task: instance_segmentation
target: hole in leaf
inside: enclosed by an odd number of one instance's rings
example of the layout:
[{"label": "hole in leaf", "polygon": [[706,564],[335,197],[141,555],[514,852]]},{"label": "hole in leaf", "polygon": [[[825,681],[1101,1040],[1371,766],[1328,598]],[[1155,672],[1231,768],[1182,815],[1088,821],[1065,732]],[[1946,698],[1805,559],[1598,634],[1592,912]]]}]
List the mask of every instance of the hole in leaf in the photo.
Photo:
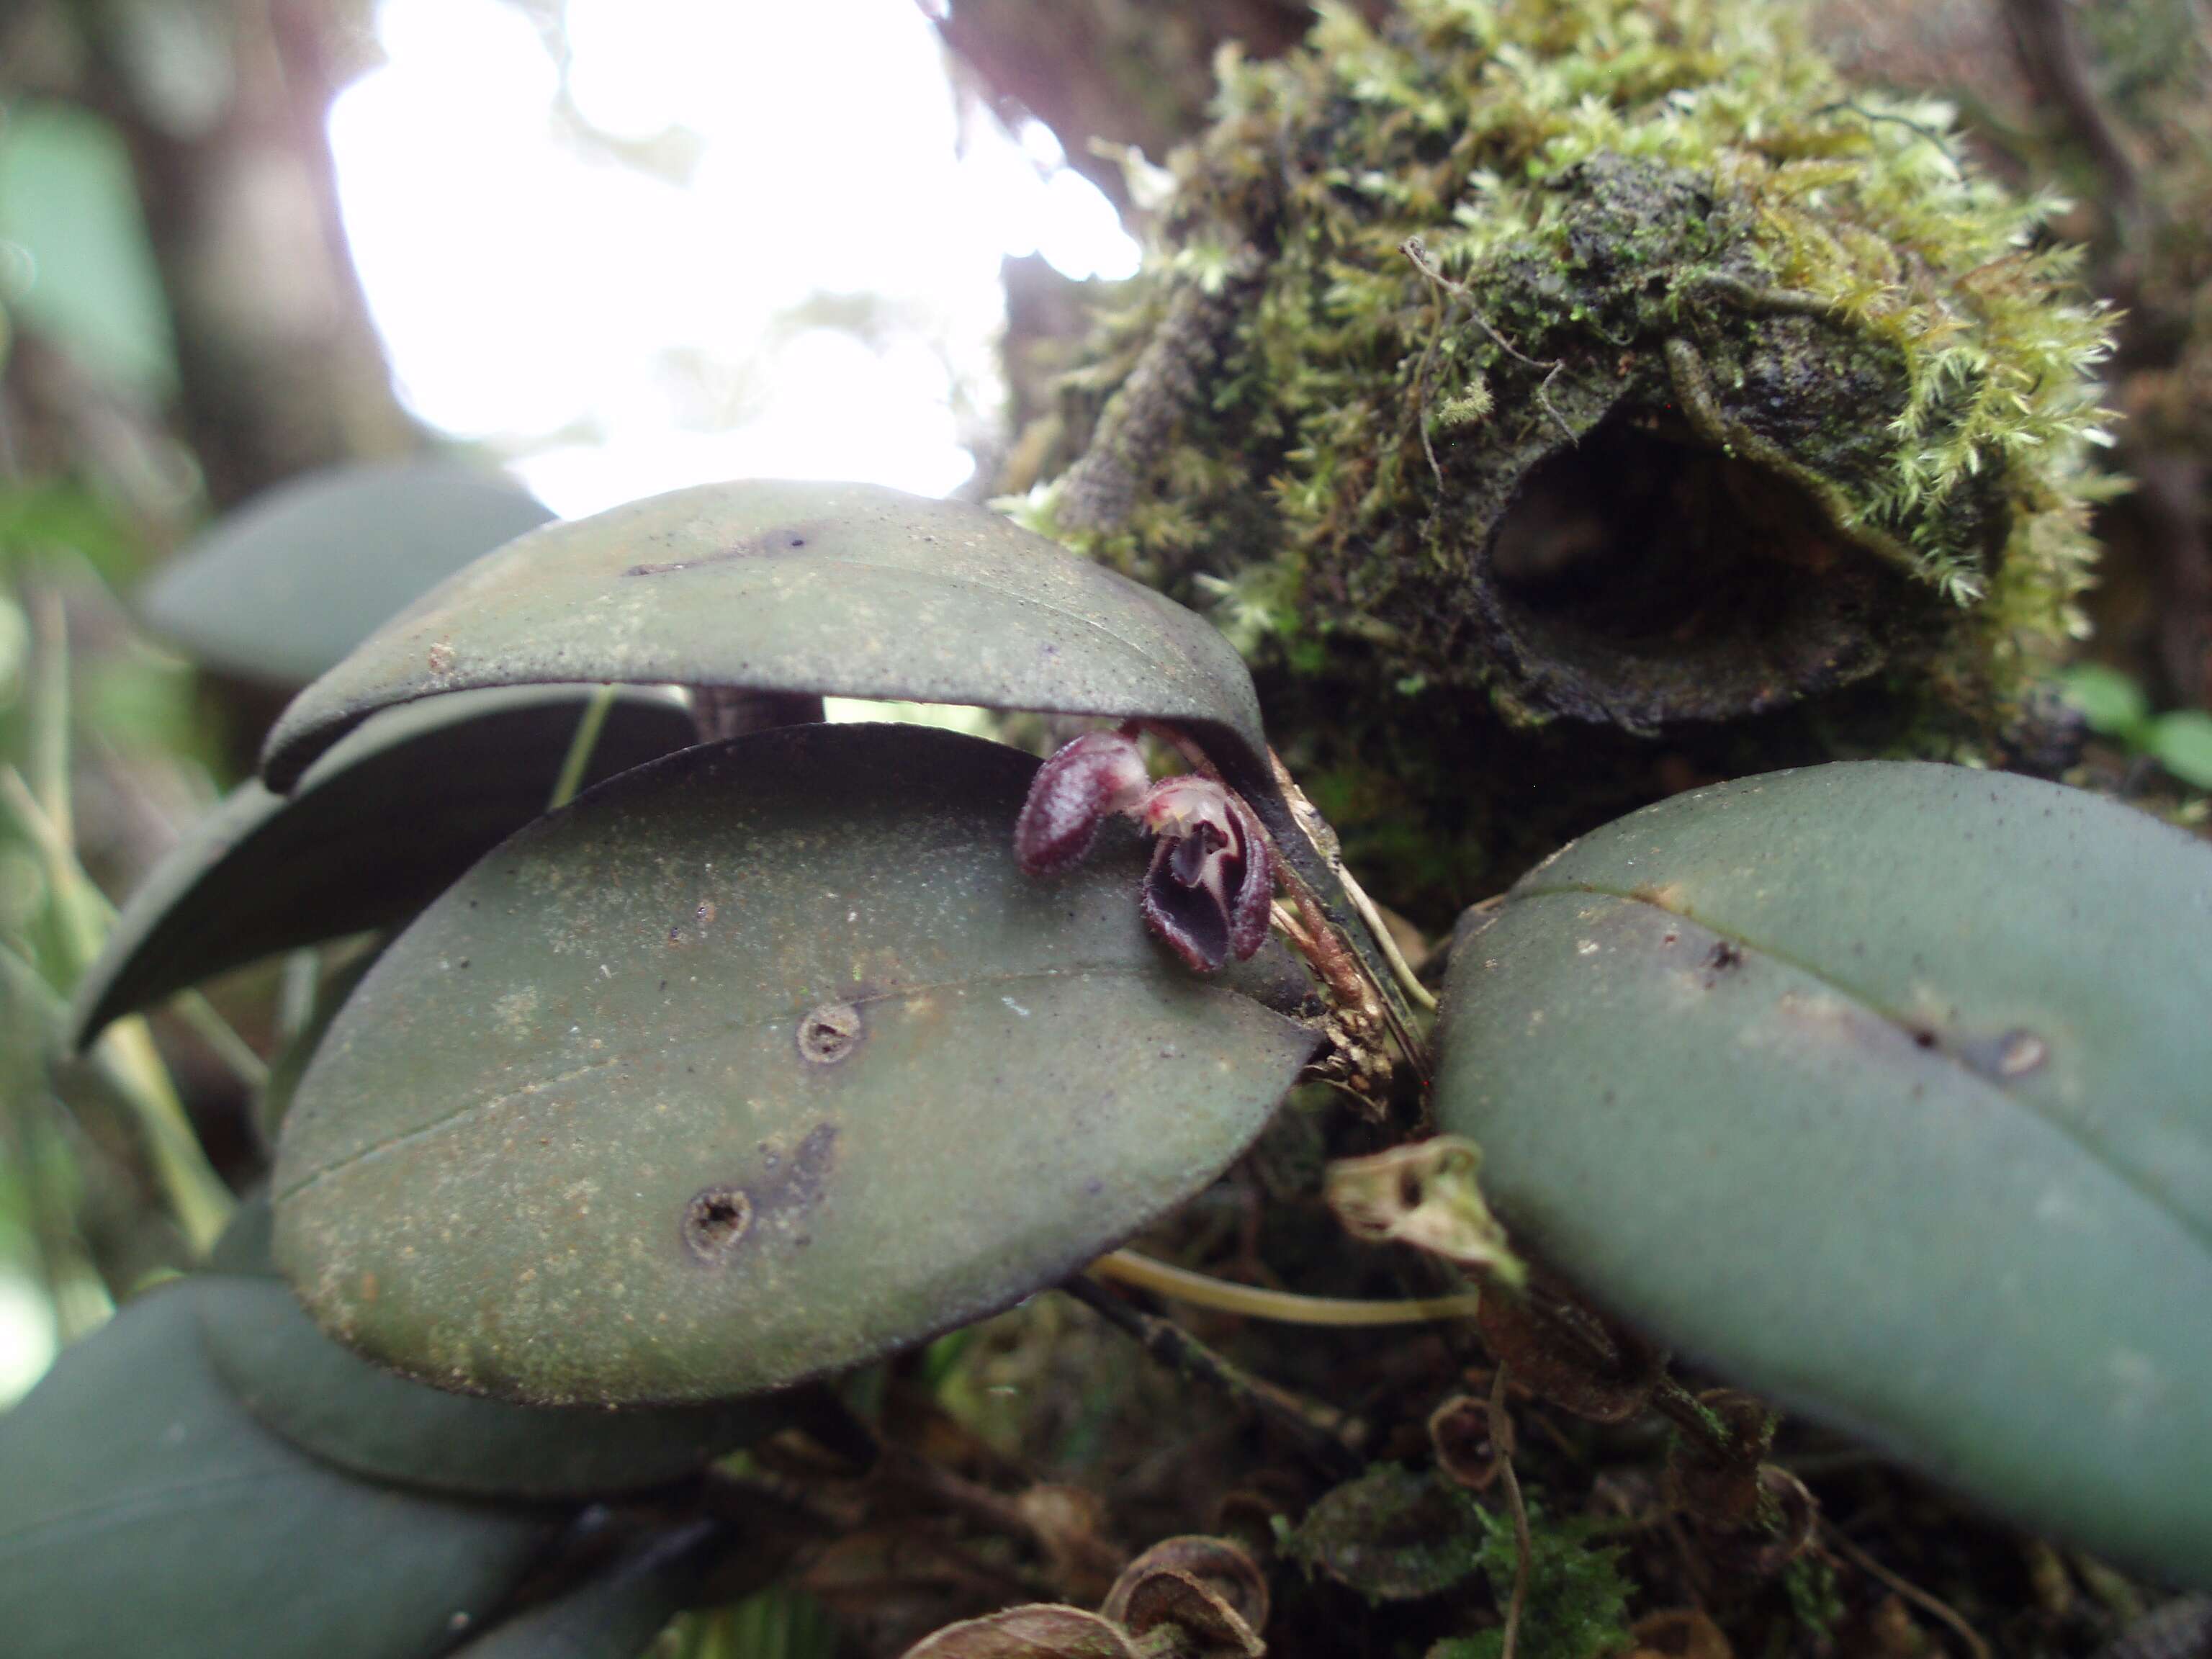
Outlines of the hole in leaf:
[{"label": "hole in leaf", "polygon": [[801,1057],[811,1064],[828,1066],[842,1060],[859,1046],[862,1035],[862,1020],[858,1008],[848,1003],[831,1003],[821,1006],[804,1016],[798,1027],[797,1042]]},{"label": "hole in leaf", "polygon": [[754,1208],[744,1190],[732,1187],[714,1187],[701,1191],[688,1204],[682,1227],[685,1242],[695,1255],[711,1262],[726,1257],[744,1237],[750,1224]]}]

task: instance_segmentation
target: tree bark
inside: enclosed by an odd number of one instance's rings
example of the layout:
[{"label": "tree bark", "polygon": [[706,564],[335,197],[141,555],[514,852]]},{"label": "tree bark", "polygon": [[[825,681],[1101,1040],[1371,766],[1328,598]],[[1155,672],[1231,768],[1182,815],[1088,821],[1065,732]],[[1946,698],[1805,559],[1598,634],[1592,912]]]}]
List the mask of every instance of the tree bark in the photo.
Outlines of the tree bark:
[{"label": "tree bark", "polygon": [[[1094,147],[1134,145],[1156,160],[1204,127],[1213,92],[1215,56],[1231,41],[1251,57],[1278,57],[1303,38],[1314,19],[1306,0],[951,0],[938,26],[947,45],[968,64],[1003,116],[1033,115],[1054,131],[1069,161],[1125,210],[1128,203],[1120,164]],[[1389,10],[1389,0],[1358,0],[1355,9],[1377,18]]]},{"label": "tree bark", "polygon": [[118,125],[128,143],[177,340],[179,433],[200,459],[210,503],[228,507],[297,471],[347,459],[405,453],[421,441],[398,405],[345,241],[324,123],[333,94],[374,51],[358,0],[251,0],[219,9],[173,7],[174,21],[221,49],[212,85],[182,97],[163,77],[165,42],[149,40],[145,11],[91,0],[74,9],[85,49],[81,97]]}]

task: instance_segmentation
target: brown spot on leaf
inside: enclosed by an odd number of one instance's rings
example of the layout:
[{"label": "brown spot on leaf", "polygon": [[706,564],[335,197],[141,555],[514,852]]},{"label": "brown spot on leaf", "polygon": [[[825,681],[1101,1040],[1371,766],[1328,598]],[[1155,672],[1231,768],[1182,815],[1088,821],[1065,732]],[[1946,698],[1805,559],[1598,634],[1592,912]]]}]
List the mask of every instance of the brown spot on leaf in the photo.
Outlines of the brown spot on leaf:
[{"label": "brown spot on leaf", "polygon": [[1635,887],[1630,893],[1632,897],[1673,914],[1682,913],[1685,895],[1682,884],[1677,882],[1662,884],[1647,884]]},{"label": "brown spot on leaf", "polygon": [[651,577],[744,560],[803,556],[814,540],[815,526],[807,524],[786,526],[743,539],[726,550],[689,560],[633,565],[623,573],[626,578]]}]

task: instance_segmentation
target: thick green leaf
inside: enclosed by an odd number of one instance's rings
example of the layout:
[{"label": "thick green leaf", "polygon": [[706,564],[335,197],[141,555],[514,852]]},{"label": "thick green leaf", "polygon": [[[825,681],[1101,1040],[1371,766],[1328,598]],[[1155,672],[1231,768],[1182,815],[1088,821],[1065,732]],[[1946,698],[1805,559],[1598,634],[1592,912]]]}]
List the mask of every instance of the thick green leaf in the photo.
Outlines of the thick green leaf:
[{"label": "thick green leaf", "polygon": [[303,1449],[351,1472],[390,1483],[466,1496],[520,1498],[592,1498],[666,1485],[782,1425],[774,1401],[637,1408],[532,1407],[458,1395],[402,1378],[365,1361],[323,1334],[283,1284],[266,1278],[209,1277],[198,1285],[198,1310],[210,1358],[232,1392],[263,1425]]},{"label": "thick green leaf", "polygon": [[1128,835],[1066,879],[1030,882],[1016,867],[1009,837],[1035,762],[1002,746],[916,727],[809,726],[693,750],[623,775],[510,840],[429,908],[385,954],[339,1014],[284,1123],[276,1178],[278,1260],[323,1323],[377,1359],[445,1384],[557,1403],[726,1398],[842,1368],[999,1310],[1072,1271],[1210,1181],[1255,1135],[1315,1044],[1310,1032],[1224,985],[1190,976],[1142,928],[1137,902],[1143,854]]},{"label": "thick green leaf", "polygon": [[2212,849],[2129,808],[2034,780],[1932,766],[1868,763],[1776,774],[1677,797],[1589,836],[1527,877],[1492,923],[1471,914],[1455,947],[1437,1083],[1441,1126],[1482,1142],[1488,1194],[1516,1237],[1618,1310],[1747,1383],[1841,1425],[2022,1518],[2173,1579],[2212,1579]]},{"label": "thick green leaf", "polygon": [[702,1570],[725,1542],[712,1522],[702,1522],[666,1537],[616,1565],[611,1571],[557,1598],[515,1616],[455,1652],[452,1659],[639,1659],[665,1626],[690,1603],[699,1587]]},{"label": "thick green leaf", "polygon": [[381,630],[294,702],[270,735],[263,763],[269,787],[287,791],[318,755],[375,710],[437,692],[507,684],[641,681],[951,703],[1173,722],[1190,733],[1259,815],[1282,854],[1358,951],[1403,1019],[1395,985],[1326,861],[1297,823],[1270,763],[1254,686],[1235,648],[1194,612],[979,507],[860,484],[750,482],[704,486],[628,504],[586,520],[544,528],[484,558]]},{"label": "thick green leaf", "polygon": [[413,1659],[444,1652],[459,1630],[497,1607],[550,1532],[542,1515],[437,1501],[351,1480],[267,1434],[225,1391],[204,1357],[190,1283],[152,1293],[62,1357],[46,1379],[0,1423],[0,1626],[9,1659],[98,1659],[153,1653],[173,1659]]},{"label": "thick green leaf", "polygon": [[146,621],[199,662],[240,678],[280,686],[301,685],[335,666],[364,639],[441,581],[487,552],[547,522],[554,515],[521,488],[500,474],[450,460],[422,459],[391,463],[344,465],[292,479],[220,519],[155,576],[139,599]]},{"label": "thick green leaf", "polygon": [[343,732],[377,709],[441,691],[501,684],[581,681],[666,682],[1165,720],[1186,724],[1269,793],[1255,690],[1234,648],[1193,612],[973,505],[917,498],[875,486],[752,482],[690,488],[538,532],[484,559],[372,639],[296,700],[270,736],[264,774],[280,792]]},{"label": "thick green leaf", "polygon": [[[377,719],[325,755],[288,799],[250,782],[223,800],[151,872],[132,896],[74,999],[73,1037],[82,1047],[109,1023],[193,983],[266,955],[398,921],[422,906],[507,834],[544,811],[590,692],[577,687],[525,687],[429,700]],[[586,775],[600,780],[696,740],[690,714],[671,694],[627,690],[609,713]]]}]

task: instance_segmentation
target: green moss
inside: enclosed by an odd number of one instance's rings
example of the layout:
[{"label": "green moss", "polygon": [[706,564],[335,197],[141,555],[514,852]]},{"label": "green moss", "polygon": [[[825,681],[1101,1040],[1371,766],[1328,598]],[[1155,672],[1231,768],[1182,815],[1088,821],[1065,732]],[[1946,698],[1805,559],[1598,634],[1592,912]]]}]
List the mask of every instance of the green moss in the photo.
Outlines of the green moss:
[{"label": "green moss", "polygon": [[1826,1558],[1808,1553],[1792,1560],[1783,1573],[1782,1583],[1798,1626],[1816,1641],[1830,1642],[1846,1612],[1833,1565]]},{"label": "green moss", "polygon": [[1483,703],[1510,725],[1568,719],[1641,733],[1770,714],[1858,683],[1884,686],[1902,734],[1938,706],[1945,744],[1986,749],[2019,687],[2081,627],[2075,602],[2087,578],[2085,451],[2100,421],[2087,374],[2104,350],[2105,318],[2069,289],[2072,255],[2038,240],[2041,210],[1963,168],[1943,132],[1944,112],[1850,93],[1774,9],[1749,0],[1410,0],[1384,32],[1327,8],[1307,49],[1279,62],[1228,65],[1216,127],[1174,163],[1180,185],[1149,272],[1066,414],[1083,459],[1024,504],[1030,522],[1219,616],[1285,703],[1284,678],[1327,681],[1336,731],[1324,765],[1371,751],[1375,732],[1418,704]]},{"label": "green moss", "polygon": [[[1523,1659],[1596,1659],[1629,1646],[1626,1614],[1629,1588],[1619,1569],[1620,1550],[1590,1545],[1588,1527],[1571,1522],[1552,1522],[1531,1507],[1528,1578],[1515,1652]],[[1511,1522],[1504,1513],[1483,1510],[1486,1534],[1480,1560],[1501,1608],[1510,1598],[1520,1559]],[[1427,1659],[1495,1659],[1503,1652],[1504,1633],[1501,1626],[1441,1643],[1431,1650]]]}]

